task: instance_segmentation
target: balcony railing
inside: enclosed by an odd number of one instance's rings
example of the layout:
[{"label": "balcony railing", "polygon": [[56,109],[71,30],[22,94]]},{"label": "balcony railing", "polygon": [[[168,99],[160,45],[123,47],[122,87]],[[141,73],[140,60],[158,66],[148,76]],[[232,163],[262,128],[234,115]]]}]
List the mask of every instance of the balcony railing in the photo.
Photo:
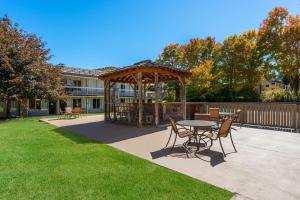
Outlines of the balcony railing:
[{"label": "balcony railing", "polygon": [[118,89],[119,95],[119,97],[133,97],[134,95],[134,91],[133,90],[123,89]]},{"label": "balcony railing", "polygon": [[64,86],[65,90],[67,95],[72,96],[104,96],[104,89],[102,88],[83,87],[68,86]]},{"label": "balcony railing", "polygon": [[[65,90],[67,95],[72,96],[104,96],[104,88],[83,87],[69,86],[64,86]],[[125,89],[117,89],[116,92],[116,96],[119,97],[134,97],[134,92],[133,90]],[[147,91],[147,98],[149,99],[154,98],[154,92],[152,91]],[[113,93],[113,90],[110,91]]]}]

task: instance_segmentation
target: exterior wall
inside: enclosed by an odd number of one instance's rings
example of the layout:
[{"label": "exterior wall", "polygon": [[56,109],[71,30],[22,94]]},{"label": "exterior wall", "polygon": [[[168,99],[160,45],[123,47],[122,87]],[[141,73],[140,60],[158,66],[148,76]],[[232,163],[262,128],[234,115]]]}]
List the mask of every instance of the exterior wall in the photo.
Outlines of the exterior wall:
[{"label": "exterior wall", "polygon": [[[17,116],[18,116],[19,111],[19,107],[17,103],[17,102],[12,100],[11,103],[10,114],[12,117]],[[6,117],[6,104],[4,102],[0,102],[0,118],[2,118]]]},{"label": "exterior wall", "polygon": [[[104,97],[68,97],[66,103],[67,103],[66,107],[70,107],[73,108],[73,99],[81,99],[81,108],[85,109],[87,113],[92,113],[103,112],[104,110]],[[93,99],[99,99],[99,108],[93,108]]]},{"label": "exterior wall", "polygon": [[41,109],[29,108],[29,102],[27,103],[28,111],[28,116],[38,116],[49,115],[49,101],[45,99],[42,99],[41,102]]},{"label": "exterior wall", "polygon": [[285,85],[276,81],[262,80],[262,81],[258,87],[257,85],[257,91],[260,93],[264,91],[279,89],[286,89],[286,87],[284,86]]}]

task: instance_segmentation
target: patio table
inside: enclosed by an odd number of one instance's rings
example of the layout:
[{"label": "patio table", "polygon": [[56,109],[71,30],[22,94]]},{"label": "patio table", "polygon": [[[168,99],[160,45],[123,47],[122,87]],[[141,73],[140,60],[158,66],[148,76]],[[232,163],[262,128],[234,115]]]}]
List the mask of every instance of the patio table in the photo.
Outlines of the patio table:
[{"label": "patio table", "polygon": [[[193,127],[193,132],[195,137],[199,136],[199,142],[197,138],[197,149],[199,149],[200,143],[202,139],[206,144],[207,143],[203,140],[202,136],[204,136],[204,133],[211,130],[213,126],[216,126],[217,124],[216,122],[203,120],[182,120],[177,122],[178,125],[185,126]],[[202,130],[202,131],[199,135],[198,130]]]},{"label": "patio table", "polygon": [[232,112],[219,112],[219,114],[221,117],[222,118],[228,117],[232,117],[236,114]]}]

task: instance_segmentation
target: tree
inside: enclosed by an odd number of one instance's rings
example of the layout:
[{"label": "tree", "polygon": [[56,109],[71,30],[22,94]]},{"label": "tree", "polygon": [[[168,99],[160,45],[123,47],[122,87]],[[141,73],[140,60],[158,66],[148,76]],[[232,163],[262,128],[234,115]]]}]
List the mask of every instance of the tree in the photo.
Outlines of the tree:
[{"label": "tree", "polygon": [[[192,70],[196,68],[200,69],[200,68],[208,66],[208,62],[212,68],[207,70],[212,72],[215,71],[215,68],[217,53],[221,45],[217,43],[214,38],[208,37],[204,39],[197,38],[191,39],[188,44],[181,45],[177,44],[171,44],[164,48],[163,52],[159,57],[158,62],[172,67],[177,68],[184,70]],[[188,100],[195,100],[200,98],[204,98],[203,95],[198,96],[201,89],[202,84],[195,85],[187,84],[187,92]],[[179,95],[179,87],[178,82],[172,81],[168,83],[168,90],[176,91],[176,98],[178,101]],[[192,77],[196,80],[196,76]],[[204,77],[199,77],[200,79]],[[172,92],[170,94],[174,95]],[[171,97],[167,99],[172,99]]]},{"label": "tree", "polygon": [[217,43],[213,37],[208,37],[204,39],[197,38],[191,39],[187,45],[185,45],[185,46],[182,59],[182,64],[186,70],[190,70],[202,64],[208,60],[215,61],[216,59],[216,53],[220,46],[221,45]]},{"label": "tree", "polygon": [[20,29],[17,25],[13,25],[9,18],[6,16],[0,20],[0,101],[6,102],[7,112],[6,116],[9,117],[10,113],[10,104],[12,99],[17,100],[20,105],[24,103],[23,99],[39,97],[37,98],[57,99],[62,95],[64,90],[61,85],[61,66],[57,66],[49,64],[49,50],[45,48],[44,42],[39,38]]},{"label": "tree", "polygon": [[[160,54],[158,60],[157,58],[157,62],[162,64],[165,65],[170,66],[174,68],[182,69],[182,56],[184,49],[184,47],[179,45],[180,44],[170,44],[164,48],[162,54]],[[179,101],[180,91],[179,83],[176,81],[169,81],[167,84],[168,96],[164,99],[168,100],[172,100]]]},{"label": "tree", "polygon": [[244,100],[251,99],[251,100],[255,99],[256,95],[255,89],[257,85],[260,81],[262,77],[261,58],[257,52],[257,35],[255,30],[251,30],[239,35],[235,35],[231,36],[224,40],[223,45],[221,49],[220,60],[220,65],[219,65],[222,76],[221,77],[221,82],[224,86],[223,91],[228,91],[228,97],[230,101],[236,100],[237,97],[241,98]]},{"label": "tree", "polygon": [[282,73],[282,76],[286,78],[289,83],[291,88],[297,96],[297,101],[299,101],[299,94],[298,94],[300,82],[300,15],[291,16],[286,9],[281,7],[277,7],[269,13],[268,17],[264,20],[259,30],[259,49],[264,58],[265,70],[269,72],[276,70],[276,73]]},{"label": "tree", "polygon": [[201,101],[206,100],[206,96],[213,90],[213,87],[215,87],[214,82],[216,80],[219,78],[219,74],[217,74],[213,73],[214,66],[214,62],[211,60],[205,60],[204,62],[197,67],[194,68],[190,71],[192,71],[192,75],[187,81],[187,97],[188,101]]}]

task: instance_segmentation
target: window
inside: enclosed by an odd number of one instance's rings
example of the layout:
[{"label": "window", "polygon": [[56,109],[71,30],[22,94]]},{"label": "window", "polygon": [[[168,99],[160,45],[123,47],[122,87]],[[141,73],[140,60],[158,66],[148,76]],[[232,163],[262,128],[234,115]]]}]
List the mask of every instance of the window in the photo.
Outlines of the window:
[{"label": "window", "polygon": [[77,107],[81,107],[81,99],[80,98],[78,99],[73,99],[73,108]]},{"label": "window", "polygon": [[29,109],[35,109],[40,110],[41,108],[41,99],[30,99],[29,102]]},{"label": "window", "polygon": [[0,112],[4,112],[4,103],[2,102],[0,102]]},{"label": "window", "polygon": [[123,98],[121,98],[120,101],[121,103],[125,103],[125,99]]},{"label": "window", "polygon": [[41,108],[41,100],[40,99],[36,99],[35,103],[36,105],[36,109],[40,110]]},{"label": "window", "polygon": [[81,87],[81,81],[79,80],[74,80],[73,83],[75,87]]},{"label": "window", "polygon": [[268,83],[266,86],[267,87],[269,87]]},{"label": "window", "polygon": [[121,84],[121,89],[125,89],[125,84]]},{"label": "window", "polygon": [[100,99],[93,99],[93,109],[99,109],[100,107]]}]

